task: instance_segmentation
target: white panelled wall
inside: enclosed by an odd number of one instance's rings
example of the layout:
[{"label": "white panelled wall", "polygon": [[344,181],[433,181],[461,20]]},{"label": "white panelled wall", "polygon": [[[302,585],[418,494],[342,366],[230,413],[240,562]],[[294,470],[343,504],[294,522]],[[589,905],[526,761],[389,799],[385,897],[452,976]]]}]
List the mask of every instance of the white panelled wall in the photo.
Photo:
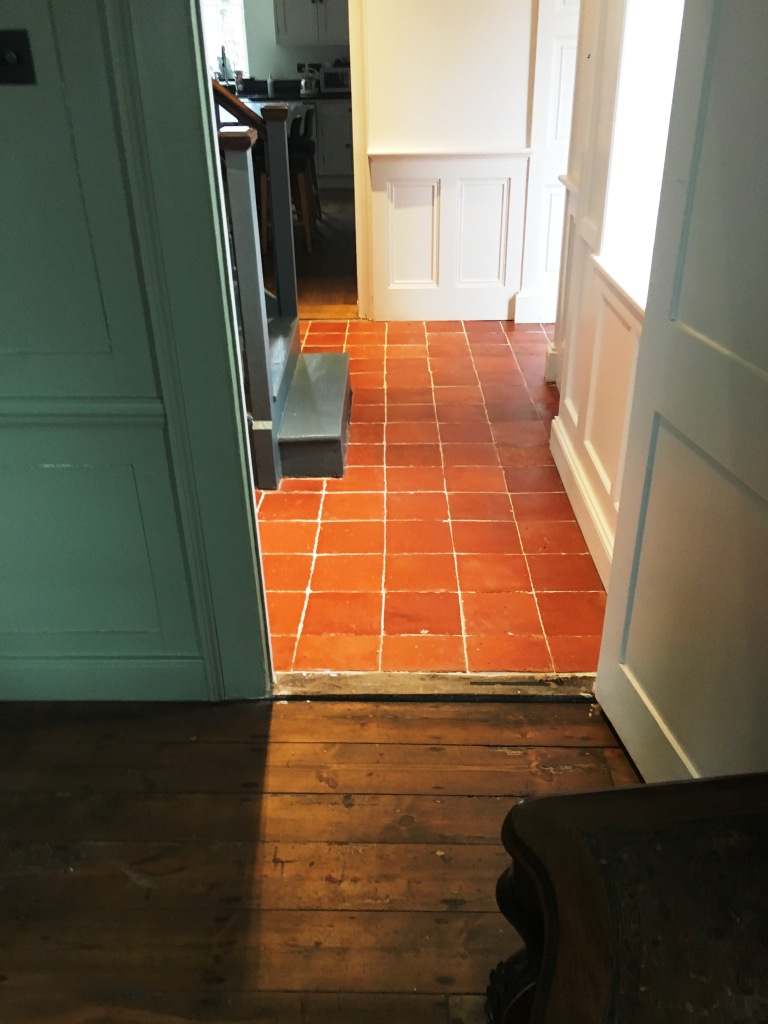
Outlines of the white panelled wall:
[{"label": "white panelled wall", "polygon": [[643,321],[682,14],[682,0],[583,0],[579,35],[574,110],[568,171],[564,179],[567,194],[562,268],[554,346],[549,355],[548,376],[560,385],[560,413],[553,422],[551,444],[554,458],[604,584],[609,583],[635,369]]},{"label": "white panelled wall", "polygon": [[[378,320],[525,319],[526,312],[538,321],[542,312],[555,313],[564,191],[557,177],[565,170],[573,75],[574,30],[579,0],[459,0],[448,5],[442,0],[350,0],[350,16],[357,207],[359,304],[361,315]],[[516,317],[515,302],[523,283],[525,258],[526,302]]]}]

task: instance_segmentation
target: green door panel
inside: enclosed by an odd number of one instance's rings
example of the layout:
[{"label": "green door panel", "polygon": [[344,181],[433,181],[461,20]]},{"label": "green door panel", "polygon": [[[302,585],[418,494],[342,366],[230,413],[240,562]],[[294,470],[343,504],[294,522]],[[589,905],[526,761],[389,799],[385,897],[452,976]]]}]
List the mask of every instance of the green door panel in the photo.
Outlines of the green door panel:
[{"label": "green door panel", "polygon": [[[3,87],[0,105],[0,136],[3,140],[3,184],[0,195],[4,256],[0,261],[0,396],[118,395],[149,396],[158,394],[132,232],[132,212],[121,167],[121,120],[115,117],[99,36],[104,29],[101,5],[84,0],[74,4],[46,4],[4,0],[3,23],[28,29],[38,78],[35,87]],[[35,293],[36,301],[18,301],[21,294]]]},{"label": "green door panel", "polygon": [[27,30],[38,83],[0,88],[0,134],[2,154],[0,278],[0,700],[200,700],[262,697],[269,689],[269,654],[234,317],[213,125],[194,0],[3,0],[0,27]]},{"label": "green door panel", "polygon": [[77,656],[171,654],[196,657],[198,646],[177,516],[170,486],[167,441],[162,422],[90,423],[88,429],[62,424],[43,426],[26,424],[8,427],[0,434],[0,642],[3,655]]}]

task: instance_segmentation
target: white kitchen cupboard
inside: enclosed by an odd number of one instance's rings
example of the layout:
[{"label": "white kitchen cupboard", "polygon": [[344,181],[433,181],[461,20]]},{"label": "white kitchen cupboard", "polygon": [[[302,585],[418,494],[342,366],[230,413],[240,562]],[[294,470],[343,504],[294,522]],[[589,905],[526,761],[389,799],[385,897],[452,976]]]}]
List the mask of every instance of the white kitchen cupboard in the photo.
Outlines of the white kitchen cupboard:
[{"label": "white kitchen cupboard", "polygon": [[275,0],[275,13],[276,35],[278,44],[291,46],[302,45],[349,45],[348,0]]},{"label": "white kitchen cupboard", "polygon": [[352,111],[350,99],[323,99],[316,101],[317,163],[318,174],[321,178],[336,179],[333,184],[341,185],[352,182],[353,172],[352,127]]}]

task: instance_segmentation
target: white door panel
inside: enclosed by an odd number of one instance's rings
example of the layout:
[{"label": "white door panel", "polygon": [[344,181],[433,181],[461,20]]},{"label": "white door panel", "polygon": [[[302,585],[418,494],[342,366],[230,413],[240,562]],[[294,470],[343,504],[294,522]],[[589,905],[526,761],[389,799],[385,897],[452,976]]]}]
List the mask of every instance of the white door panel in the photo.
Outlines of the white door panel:
[{"label": "white door panel", "polygon": [[768,6],[744,0],[689,0],[686,8],[648,304],[641,341],[605,629],[596,693],[646,780],[768,769],[768,347],[766,343],[768,251],[768,137],[763,129],[768,95]]}]

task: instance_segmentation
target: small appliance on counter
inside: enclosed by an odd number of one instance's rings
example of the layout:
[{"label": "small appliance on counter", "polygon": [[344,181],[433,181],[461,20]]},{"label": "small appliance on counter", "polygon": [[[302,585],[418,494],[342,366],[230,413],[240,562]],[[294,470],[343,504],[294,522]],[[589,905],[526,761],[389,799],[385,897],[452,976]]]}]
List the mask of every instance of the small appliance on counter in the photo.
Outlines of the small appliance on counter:
[{"label": "small appliance on counter", "polygon": [[297,63],[297,70],[302,76],[300,86],[300,97],[306,97],[317,96],[320,92],[320,73],[321,65],[312,63]]},{"label": "small appliance on counter", "polygon": [[347,94],[351,92],[351,71],[349,65],[343,65],[335,64],[332,66],[326,66],[321,68],[320,73],[320,89],[323,94]]}]

